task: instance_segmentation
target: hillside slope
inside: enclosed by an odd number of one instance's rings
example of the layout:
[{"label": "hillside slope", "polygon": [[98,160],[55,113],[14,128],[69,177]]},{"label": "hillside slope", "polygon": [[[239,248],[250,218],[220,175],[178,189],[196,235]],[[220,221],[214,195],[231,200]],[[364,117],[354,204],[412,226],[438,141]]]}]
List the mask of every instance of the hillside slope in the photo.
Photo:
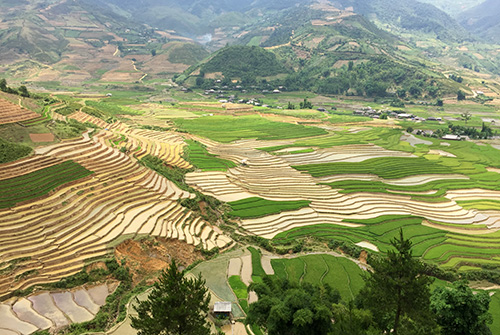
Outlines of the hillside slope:
[{"label": "hillside slope", "polygon": [[82,82],[102,81],[107,82],[135,82],[146,74],[167,73],[179,73],[207,56],[208,52],[194,41],[171,32],[156,30],[136,21],[127,12],[113,10],[92,0],[72,1],[57,1],[50,4],[32,0],[9,5],[4,3],[0,11],[0,52],[2,56],[0,63],[0,74],[14,81],[41,82],[52,85],[80,86]]}]

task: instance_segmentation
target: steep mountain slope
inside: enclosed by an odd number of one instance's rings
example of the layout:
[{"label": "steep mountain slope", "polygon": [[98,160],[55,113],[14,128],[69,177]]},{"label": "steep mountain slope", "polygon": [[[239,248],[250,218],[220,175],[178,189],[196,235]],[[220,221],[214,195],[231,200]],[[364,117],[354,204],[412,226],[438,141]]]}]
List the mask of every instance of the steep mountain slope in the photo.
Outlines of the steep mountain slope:
[{"label": "steep mountain slope", "polygon": [[496,0],[486,0],[485,2],[461,14],[459,18],[462,25],[475,35],[479,36],[491,42],[500,43],[500,2]]}]

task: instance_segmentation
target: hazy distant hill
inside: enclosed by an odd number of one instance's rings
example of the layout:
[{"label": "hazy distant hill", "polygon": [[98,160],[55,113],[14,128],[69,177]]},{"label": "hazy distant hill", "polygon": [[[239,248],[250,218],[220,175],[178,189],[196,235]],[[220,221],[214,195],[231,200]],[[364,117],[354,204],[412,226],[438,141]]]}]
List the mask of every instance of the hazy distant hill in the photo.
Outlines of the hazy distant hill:
[{"label": "hazy distant hill", "polygon": [[461,41],[469,38],[468,33],[452,18],[447,14],[433,5],[419,2],[415,0],[334,0],[333,3],[339,5],[344,8],[352,6],[355,12],[362,14],[383,24],[406,30],[409,32],[419,32],[435,34],[438,39],[445,41]]},{"label": "hazy distant hill", "polygon": [[457,16],[461,13],[480,4],[486,0],[418,0],[421,2],[428,3],[433,5],[447,13],[453,17]]},{"label": "hazy distant hill", "polygon": [[459,19],[462,25],[474,34],[495,43],[500,43],[500,1],[496,0],[486,0],[485,2],[461,14]]},{"label": "hazy distant hill", "polygon": [[205,34],[216,28],[220,25],[221,21],[228,20],[230,25],[238,25],[247,23],[253,16],[253,14],[245,15],[228,15],[228,13],[247,13],[253,10],[261,11],[268,10],[283,10],[298,4],[302,4],[309,3],[309,0],[257,0],[253,1],[237,0],[213,0],[209,1],[203,0],[145,0],[139,1],[123,0],[103,0],[102,3],[106,3],[134,14],[135,18],[152,26],[161,28],[174,30],[184,35],[193,36]]}]

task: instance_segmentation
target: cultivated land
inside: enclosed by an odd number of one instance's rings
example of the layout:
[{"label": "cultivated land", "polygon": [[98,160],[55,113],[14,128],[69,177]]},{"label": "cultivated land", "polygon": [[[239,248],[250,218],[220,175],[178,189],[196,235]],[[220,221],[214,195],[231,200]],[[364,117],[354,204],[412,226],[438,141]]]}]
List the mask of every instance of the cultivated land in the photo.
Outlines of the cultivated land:
[{"label": "cultivated land", "polygon": [[[358,246],[369,253],[385,253],[401,227],[414,244],[414,254],[441,268],[462,272],[496,268],[500,263],[500,161],[498,140],[449,141],[406,134],[409,121],[379,120],[351,116],[347,110],[334,115],[311,110],[292,111],[258,107],[239,110],[208,101],[182,102],[166,107],[140,103],[126,95],[104,100],[73,97],[74,101],[45,107],[34,124],[19,125],[23,120],[1,126],[0,133],[13,141],[16,129],[24,129],[22,134],[51,132],[56,135],[50,145],[26,140],[21,141],[35,149],[29,156],[0,165],[0,296],[5,299],[19,294],[19,290],[57,281],[78,272],[87,264],[110,256],[115,246],[127,239],[154,236],[180,240],[208,253],[227,249],[236,243],[262,237],[283,254],[305,245],[308,253],[282,257],[253,248],[236,249],[196,266],[191,273],[203,275],[215,299],[233,301],[235,316],[243,318],[257,295],[247,291],[247,286],[269,274],[298,282],[327,283],[338,289],[345,301],[351,300],[363,286],[361,275],[367,259],[352,260],[333,253],[326,247],[332,240]],[[23,313],[34,315],[20,296],[0,306],[9,312],[10,330],[28,334],[47,325],[47,320],[18,321],[17,305],[26,307]],[[60,293],[61,304],[72,308],[63,321],[68,323],[92,316],[71,303],[71,293]],[[421,129],[436,129],[447,124],[425,122],[411,126]],[[221,200],[222,211],[213,214],[209,207]],[[80,104],[77,110],[68,110],[72,103]],[[432,107],[422,107],[425,113],[433,112]],[[493,120],[497,113],[493,110],[487,112]],[[498,307],[496,294],[491,308]]]}]

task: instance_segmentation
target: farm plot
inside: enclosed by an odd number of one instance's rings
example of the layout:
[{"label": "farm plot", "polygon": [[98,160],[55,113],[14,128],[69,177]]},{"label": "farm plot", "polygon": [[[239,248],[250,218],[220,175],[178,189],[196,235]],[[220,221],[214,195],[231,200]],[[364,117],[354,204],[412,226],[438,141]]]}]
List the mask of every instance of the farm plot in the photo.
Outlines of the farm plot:
[{"label": "farm plot", "polygon": [[284,155],[280,157],[293,166],[304,165],[309,165],[312,161],[316,164],[327,163],[344,162],[355,163],[364,161],[375,158],[386,157],[416,157],[410,153],[387,150],[375,145],[346,145],[336,147],[320,149],[310,152],[294,152],[290,155]]},{"label": "farm plot", "polygon": [[450,173],[449,167],[438,164],[423,158],[401,158],[396,157],[392,158],[375,158],[357,163],[349,163],[345,162],[335,163],[315,164],[294,166],[297,170],[307,172],[315,177],[321,177],[342,174],[369,174],[376,175],[385,179],[393,179],[402,178],[415,175],[432,174],[446,174]]},{"label": "farm plot", "polygon": [[304,282],[317,285],[326,284],[330,285],[333,289],[338,289],[344,302],[353,300],[365,283],[361,277],[362,271],[359,266],[349,259],[325,254],[319,254],[317,255],[308,255],[295,258],[285,259],[272,259],[271,262],[277,276],[283,279],[287,279],[293,282]]},{"label": "farm plot", "polygon": [[109,134],[104,131],[92,139],[85,137],[79,140],[70,141],[36,150],[40,158],[47,157],[74,161],[93,173],[92,178],[83,179],[62,187],[48,197],[19,206],[12,207],[5,215],[0,216],[0,268],[0,296],[4,296],[13,291],[40,283],[53,282],[80,271],[86,260],[105,255],[110,251],[110,244],[122,235],[132,236],[143,234],[179,239],[193,245],[199,245],[205,249],[222,248],[231,243],[231,239],[216,231],[206,222],[178,204],[177,199],[192,196],[178,188],[170,181],[150,170],[139,165],[128,156],[101,143],[103,137]]},{"label": "farm plot", "polygon": [[0,124],[6,124],[25,121],[35,119],[40,117],[40,115],[25,108],[15,104],[3,99],[0,99]]},{"label": "farm plot", "polygon": [[[410,238],[413,244],[414,255],[445,268],[454,268],[458,269],[465,265],[500,265],[500,233],[486,230],[480,226],[435,224],[431,227],[422,224],[422,219],[417,217],[389,216],[382,216],[378,218],[366,220],[350,220],[357,224],[362,222],[363,226],[352,228],[330,225],[326,224],[295,229],[277,235],[272,241],[277,245],[286,245],[305,237],[312,236],[325,241],[343,241],[355,244],[365,241],[372,243],[383,253],[390,249],[390,240],[396,236],[402,227],[406,238]],[[457,228],[457,232],[446,232],[445,230],[453,227]],[[475,234],[475,232],[482,232],[482,234]]]}]

